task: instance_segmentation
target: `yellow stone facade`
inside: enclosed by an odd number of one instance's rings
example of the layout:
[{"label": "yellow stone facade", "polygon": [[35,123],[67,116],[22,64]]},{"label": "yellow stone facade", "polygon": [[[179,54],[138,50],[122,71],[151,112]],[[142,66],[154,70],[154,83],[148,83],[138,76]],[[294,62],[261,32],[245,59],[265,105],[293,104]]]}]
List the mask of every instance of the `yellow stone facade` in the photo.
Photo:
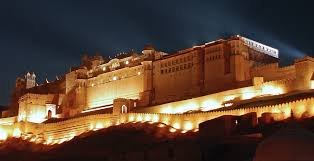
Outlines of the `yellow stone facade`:
[{"label": "yellow stone facade", "polygon": [[[85,55],[82,59],[82,64],[64,75],[60,80],[32,87],[28,83],[27,88],[22,82],[28,82],[20,78],[17,87],[22,93],[18,100],[18,115],[0,119],[0,132],[5,136],[16,136],[31,137],[35,141],[48,144],[61,143],[89,130],[94,130],[128,122],[160,122],[171,126],[176,130],[197,130],[199,123],[224,115],[241,115],[252,112],[256,112],[259,118],[264,112],[272,112],[274,118],[279,120],[289,117],[292,110],[297,117],[310,116],[314,115],[313,98],[311,97],[295,101],[262,106],[254,106],[254,100],[273,99],[279,100],[288,94],[311,93],[313,86],[314,58],[306,57],[296,60],[293,65],[281,68],[278,64],[278,50],[237,35],[227,39],[222,39],[179,51],[174,54],[168,54],[155,50],[149,46],[140,53],[119,54],[115,58],[107,60],[100,56],[89,57]],[[67,120],[54,123],[40,123],[51,118],[62,118]],[[95,112],[108,109],[112,109],[110,113],[96,114],[88,112]],[[241,103],[247,101],[252,104],[248,107],[240,108]],[[31,84],[34,85],[35,78],[32,77]],[[28,132],[32,136],[25,136]]]}]

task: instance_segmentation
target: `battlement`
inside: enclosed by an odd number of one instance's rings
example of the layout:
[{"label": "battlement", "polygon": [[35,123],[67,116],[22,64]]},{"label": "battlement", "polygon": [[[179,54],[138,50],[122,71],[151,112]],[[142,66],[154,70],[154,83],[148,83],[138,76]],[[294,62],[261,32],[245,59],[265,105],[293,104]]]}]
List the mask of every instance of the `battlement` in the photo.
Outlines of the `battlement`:
[{"label": "battlement", "polygon": [[117,115],[107,114],[102,114],[90,115],[51,123],[35,124],[22,122],[14,124],[0,125],[1,132],[5,132],[6,136],[25,137],[33,138],[33,141],[38,143],[53,144],[60,144],[66,141],[73,139],[74,137],[86,132],[93,130],[97,130],[111,126],[119,125],[123,123],[142,122],[160,123],[171,126],[171,131],[180,131],[184,133],[188,131],[198,131],[199,125],[203,122],[227,115],[232,116],[242,116],[251,113],[256,113],[256,117],[262,117],[264,113],[271,114],[271,116],[276,122],[287,118],[291,116],[291,111],[293,111],[294,117],[298,118],[314,116],[313,110],[309,105],[314,103],[314,96],[310,96],[306,98],[298,98],[270,104],[271,105],[263,105],[253,106],[231,109],[223,109],[205,112],[181,114],[171,114],[149,113],[126,113]]},{"label": "battlement", "polygon": [[309,61],[314,62],[314,58],[309,56],[304,56],[306,57],[296,59],[294,62],[297,63],[305,61]]}]

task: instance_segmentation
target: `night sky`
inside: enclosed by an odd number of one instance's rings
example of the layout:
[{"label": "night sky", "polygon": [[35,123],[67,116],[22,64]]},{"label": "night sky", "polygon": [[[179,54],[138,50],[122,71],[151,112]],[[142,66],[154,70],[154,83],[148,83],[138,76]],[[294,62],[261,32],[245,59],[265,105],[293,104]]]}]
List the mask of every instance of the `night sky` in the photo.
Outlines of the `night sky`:
[{"label": "night sky", "polygon": [[271,0],[251,0],[243,1],[239,0],[199,1],[194,0],[189,1],[161,0],[156,1],[146,0],[111,0],[85,0],[40,0],[36,1],[28,0],[0,0],[0,42],[1,58],[0,71],[1,75],[0,84],[0,104],[6,105],[11,91],[14,87],[16,77],[24,75],[28,71],[36,73],[40,85],[46,77],[52,81],[56,75],[61,75],[68,71],[70,67],[79,65],[81,55],[86,52],[90,55],[99,52],[106,57],[115,55],[120,52],[126,52],[132,50],[141,51],[145,44],[153,44],[157,50],[172,53],[181,49],[187,48],[233,34],[239,34],[274,47],[280,49],[281,64],[291,64],[296,57],[314,54],[314,49],[312,45],[314,36],[314,10],[310,0],[303,1]]}]

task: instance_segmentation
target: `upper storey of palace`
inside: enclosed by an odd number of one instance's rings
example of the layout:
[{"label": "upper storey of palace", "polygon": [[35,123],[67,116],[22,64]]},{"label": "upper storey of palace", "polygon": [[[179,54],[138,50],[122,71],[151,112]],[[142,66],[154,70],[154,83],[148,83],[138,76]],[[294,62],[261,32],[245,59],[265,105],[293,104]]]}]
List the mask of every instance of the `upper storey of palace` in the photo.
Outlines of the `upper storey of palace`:
[{"label": "upper storey of palace", "polygon": [[[231,55],[242,55],[251,60],[251,66],[256,66],[258,65],[272,63],[277,61],[279,57],[279,51],[276,49],[271,47],[249,39],[238,35],[231,37],[227,39],[221,39],[214,41],[209,42],[202,45],[195,46],[186,49],[180,50],[173,54],[168,54],[164,52],[157,51],[150,45],[146,45],[141,53],[137,53],[133,51],[128,53],[121,53],[111,58],[105,58],[98,54],[94,56],[90,56],[84,55],[81,60],[81,64],[79,67],[75,67],[71,68],[71,71],[77,71],[78,74],[77,79],[86,79],[98,76],[98,75],[118,70],[124,68],[130,68],[141,65],[146,61],[152,62],[162,60],[169,60],[175,57],[181,57],[185,54],[200,50],[204,50],[203,54],[211,54],[210,59],[218,59],[221,57],[227,57]],[[182,58],[182,62],[185,59],[192,59],[193,54],[191,57]],[[179,64],[180,58],[173,63]],[[220,56],[219,53],[223,53]]]}]

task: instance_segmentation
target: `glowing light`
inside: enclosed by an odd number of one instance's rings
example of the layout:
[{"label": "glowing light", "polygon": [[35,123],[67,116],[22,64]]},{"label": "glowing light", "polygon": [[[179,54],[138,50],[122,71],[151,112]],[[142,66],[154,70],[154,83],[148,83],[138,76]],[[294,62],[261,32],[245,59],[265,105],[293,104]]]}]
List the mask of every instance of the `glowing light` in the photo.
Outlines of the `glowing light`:
[{"label": "glowing light", "polygon": [[154,115],[152,121],[154,122],[158,122],[159,120],[159,116],[158,115]]},{"label": "glowing light", "polygon": [[139,75],[141,75],[141,72],[136,73]]},{"label": "glowing light", "polygon": [[141,115],[138,115],[136,121],[140,121],[138,122],[143,121],[143,119]]},{"label": "glowing light", "polygon": [[266,85],[262,86],[262,94],[265,95],[274,95],[283,94],[283,92],[282,88],[274,86],[275,85]]},{"label": "glowing light", "polygon": [[118,120],[115,124],[117,126],[121,124]]},{"label": "glowing light", "polygon": [[15,128],[13,131],[13,137],[17,138],[21,137],[21,132],[19,128]]},{"label": "glowing light", "polygon": [[129,63],[128,59],[126,62],[125,60],[125,64],[128,65]]},{"label": "glowing light", "polygon": [[129,117],[129,122],[131,122],[135,120],[135,119],[133,115],[132,115],[130,116]]},{"label": "glowing light", "polygon": [[93,130],[94,129],[94,125],[91,123],[89,127],[89,130]]},{"label": "glowing light", "polygon": [[165,125],[163,124],[158,124],[158,127],[163,128],[161,127],[165,127]]},{"label": "glowing light", "polygon": [[7,132],[4,130],[0,128],[0,140],[6,140],[8,136]]},{"label": "glowing light", "polygon": [[207,111],[219,108],[221,107],[221,104],[214,100],[208,100],[204,101],[201,105],[202,106],[201,111]]},{"label": "glowing light", "polygon": [[187,131],[188,130],[185,130],[181,131],[181,133],[186,133]]},{"label": "glowing light", "polygon": [[70,135],[70,139],[69,140],[73,139],[76,135],[76,133],[74,132]]},{"label": "glowing light", "polygon": [[167,117],[163,117],[162,120],[163,123],[165,124],[169,124],[169,118]]},{"label": "glowing light", "polygon": [[146,115],[145,117],[145,121],[150,121],[151,120],[151,116],[150,115]]},{"label": "glowing light", "polygon": [[46,118],[46,114],[45,111],[36,111],[34,112],[27,117],[27,121],[30,122],[37,123],[41,123],[47,120]]},{"label": "glowing light", "polygon": [[176,129],[174,128],[170,128],[169,131],[173,133],[174,132],[176,132]]},{"label": "glowing light", "polygon": [[291,108],[287,107],[282,110],[284,114],[284,117],[287,118],[291,116]]},{"label": "glowing light", "polygon": [[243,100],[250,99],[256,96],[256,92],[250,91],[245,90],[242,94],[242,98]]},{"label": "glowing light", "polygon": [[106,67],[103,67],[102,70],[105,71],[106,69]]},{"label": "glowing light", "polygon": [[235,99],[237,97],[234,95],[228,95],[230,96],[226,96],[224,99],[224,101],[230,101]]},{"label": "glowing light", "polygon": [[306,109],[304,105],[298,105],[293,112],[294,112],[294,113],[297,118],[301,118],[303,113],[307,110]]},{"label": "glowing light", "polygon": [[314,106],[311,106],[309,110],[310,117],[311,116],[313,116],[314,114]]},{"label": "glowing light", "polygon": [[110,106],[106,106],[97,108],[87,109],[82,111],[81,113],[85,113],[95,111],[106,109],[111,108],[114,106],[112,105],[108,105]]},{"label": "glowing light", "polygon": [[126,122],[126,118],[123,117],[120,121],[120,124],[122,124]]},{"label": "glowing light", "polygon": [[188,101],[190,102],[182,103],[179,105],[173,106],[170,104],[162,107],[160,111],[160,113],[169,114],[179,114],[189,111],[199,110],[199,105],[193,101]]},{"label": "glowing light", "polygon": [[228,103],[224,104],[224,107],[229,107],[233,105],[233,103]]},{"label": "glowing light", "polygon": [[281,111],[277,108],[273,108],[272,111],[272,113],[281,113]]},{"label": "glowing light", "polygon": [[49,145],[53,143],[53,137],[49,136],[51,137],[48,137],[47,142],[46,140],[45,144]]},{"label": "glowing light", "polygon": [[53,140],[55,141],[51,144],[53,145],[54,144],[58,144],[60,142],[57,140]]},{"label": "glowing light", "polygon": [[177,122],[173,124],[173,127],[177,129],[180,129],[181,125],[180,127],[180,123]]},{"label": "glowing light", "polygon": [[192,101],[187,103],[186,103],[182,105],[179,105],[181,106],[175,108],[174,113],[183,113],[189,111],[199,110],[199,105],[196,103]]},{"label": "glowing light", "polygon": [[184,124],[184,128],[185,130],[189,130],[193,129],[193,124],[190,122],[185,122]]},{"label": "glowing light", "polygon": [[62,144],[62,143],[67,141],[67,139],[65,138],[61,139],[60,139],[58,143],[58,144]]},{"label": "glowing light", "polygon": [[117,80],[117,76],[115,76],[111,79],[113,80]]},{"label": "glowing light", "polygon": [[94,83],[92,83],[91,86],[94,87]]},{"label": "glowing light", "polygon": [[35,142],[36,140],[36,138],[34,137],[30,139],[30,142]]},{"label": "glowing light", "polygon": [[311,89],[314,89],[314,80],[312,80],[311,79],[310,84]]},{"label": "glowing light", "polygon": [[25,121],[26,119],[26,112],[24,111],[20,113],[19,112],[18,118],[18,122]]},{"label": "glowing light", "polygon": [[193,132],[198,132],[200,130],[198,129],[194,129]]},{"label": "glowing light", "polygon": [[174,113],[171,107],[165,107],[167,108],[162,108],[160,113],[169,114],[173,114]]},{"label": "glowing light", "polygon": [[100,129],[104,128],[104,127],[103,123],[100,122],[96,123],[95,129],[96,127],[96,129]]}]

